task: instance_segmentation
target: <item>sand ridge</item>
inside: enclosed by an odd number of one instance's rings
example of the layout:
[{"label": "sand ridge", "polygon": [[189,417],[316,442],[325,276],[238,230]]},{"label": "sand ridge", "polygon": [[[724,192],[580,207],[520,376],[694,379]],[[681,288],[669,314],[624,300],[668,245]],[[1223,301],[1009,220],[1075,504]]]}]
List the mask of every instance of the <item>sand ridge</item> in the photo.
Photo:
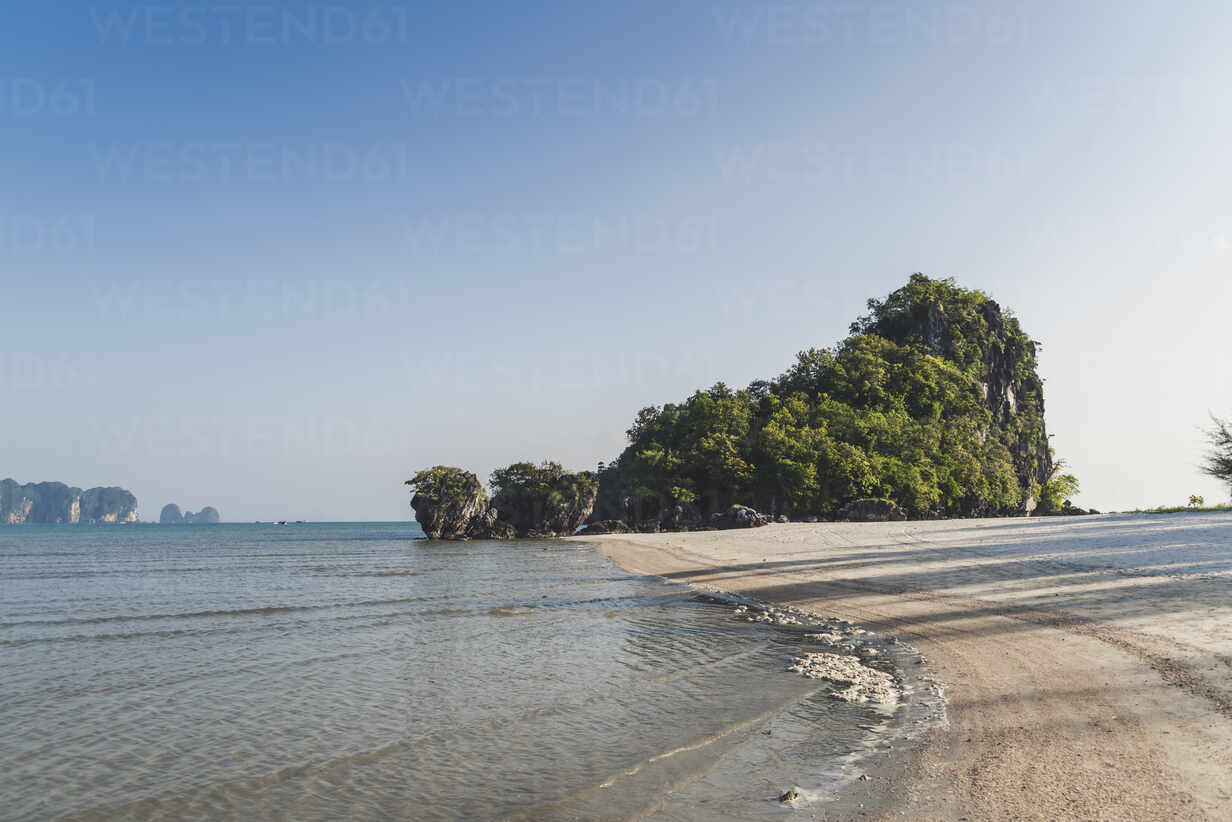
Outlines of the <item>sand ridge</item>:
[{"label": "sand ridge", "polygon": [[1215,514],[853,524],[795,524],[736,531],[588,538],[625,568],[856,622],[877,634],[894,635],[923,652],[949,696],[949,726],[928,733],[918,748],[882,762],[851,802],[826,808],[818,818],[1003,819],[1232,819],[1232,514]]}]

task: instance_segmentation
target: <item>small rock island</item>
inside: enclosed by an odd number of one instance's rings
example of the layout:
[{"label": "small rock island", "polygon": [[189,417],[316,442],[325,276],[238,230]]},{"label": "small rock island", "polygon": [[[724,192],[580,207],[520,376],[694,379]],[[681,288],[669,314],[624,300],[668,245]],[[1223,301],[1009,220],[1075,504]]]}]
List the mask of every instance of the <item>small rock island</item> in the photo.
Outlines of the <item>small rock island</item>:
[{"label": "small rock island", "polygon": [[182,512],[178,505],[173,503],[164,506],[160,513],[159,524],[215,524],[220,522],[219,512],[211,506],[207,506],[197,513],[190,511]]}]

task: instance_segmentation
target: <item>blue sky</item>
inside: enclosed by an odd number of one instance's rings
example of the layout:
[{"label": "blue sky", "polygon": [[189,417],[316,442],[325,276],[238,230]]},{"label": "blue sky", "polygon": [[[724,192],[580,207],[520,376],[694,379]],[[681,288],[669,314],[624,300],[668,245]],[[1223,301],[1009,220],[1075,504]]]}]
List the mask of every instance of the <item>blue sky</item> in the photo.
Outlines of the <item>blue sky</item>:
[{"label": "blue sky", "polygon": [[1232,413],[1226,327],[1232,245],[1229,71],[1223,40],[1232,12],[1220,4],[780,3],[381,3],[7,3],[0,13],[0,263],[5,291],[0,306],[0,475],[130,487],[150,520],[164,503],[217,506],[228,520],[409,518],[402,478],[439,461],[486,473],[516,459],[553,457],[579,469],[616,455],[635,411],[721,380],[736,385],[782,372],[798,349],[837,342],[865,304],[920,271],[991,292],[1039,341],[1053,443],[1083,480],[1082,504],[1112,509],[1227,495],[1197,472],[1207,411]]}]

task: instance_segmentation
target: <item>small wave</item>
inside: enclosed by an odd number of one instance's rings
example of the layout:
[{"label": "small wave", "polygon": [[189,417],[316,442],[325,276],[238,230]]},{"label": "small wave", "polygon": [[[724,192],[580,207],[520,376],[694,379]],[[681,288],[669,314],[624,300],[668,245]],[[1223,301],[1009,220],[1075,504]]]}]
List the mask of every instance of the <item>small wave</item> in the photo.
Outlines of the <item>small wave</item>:
[{"label": "small wave", "polygon": [[343,608],[403,604],[417,601],[421,598],[399,598],[394,599],[348,602],[320,605],[284,605],[237,609],[227,609],[158,614],[116,615],[77,618],[72,617],[50,620],[30,620],[0,623],[0,629],[20,627],[103,624],[117,622],[244,616],[256,616],[282,613],[305,612]]},{"label": "small wave", "polygon": [[530,608],[511,606],[503,606],[489,609],[488,614],[495,616],[524,616],[536,614],[536,609]]}]

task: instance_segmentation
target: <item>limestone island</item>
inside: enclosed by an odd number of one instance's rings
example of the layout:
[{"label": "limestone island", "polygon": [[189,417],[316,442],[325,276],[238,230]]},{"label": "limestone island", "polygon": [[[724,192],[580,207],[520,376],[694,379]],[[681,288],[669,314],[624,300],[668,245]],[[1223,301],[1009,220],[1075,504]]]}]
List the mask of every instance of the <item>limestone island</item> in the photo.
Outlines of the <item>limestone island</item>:
[{"label": "limestone island", "polygon": [[173,503],[164,506],[160,513],[159,524],[216,524],[220,522],[219,512],[211,506],[206,506],[197,513],[190,511],[182,512],[178,505]]},{"label": "limestone island", "polygon": [[12,479],[0,480],[0,524],[73,524],[132,523],[138,521],[137,498],[129,491],[116,487],[97,487],[84,490],[58,482],[20,484]]},{"label": "limestone island", "polygon": [[748,528],[789,521],[880,521],[1086,513],[1069,502],[1079,483],[1052,454],[1045,425],[1043,383],[1037,372],[1037,343],[1024,332],[1014,315],[982,292],[917,273],[884,300],[870,299],[867,314],[850,325],[849,336],[832,348],[807,348],[782,375],[735,390],[720,382],[679,402],[641,410],[627,432],[629,444],[616,460],[595,472],[567,473],[556,463],[521,463],[493,472],[491,500],[474,474],[444,465],[421,472],[408,482],[416,491],[411,505],[429,537],[449,539],[569,535],[586,522],[588,534]]}]

